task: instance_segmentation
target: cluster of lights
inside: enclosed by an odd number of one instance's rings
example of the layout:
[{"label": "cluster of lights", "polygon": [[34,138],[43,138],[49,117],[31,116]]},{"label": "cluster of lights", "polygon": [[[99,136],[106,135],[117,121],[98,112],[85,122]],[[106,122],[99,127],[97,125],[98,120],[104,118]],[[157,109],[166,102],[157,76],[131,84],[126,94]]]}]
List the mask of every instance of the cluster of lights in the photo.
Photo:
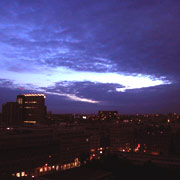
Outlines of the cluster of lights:
[{"label": "cluster of lights", "polygon": [[[134,149],[133,147],[133,152],[139,152],[141,148],[141,150],[144,150],[142,152],[146,153],[147,152],[147,148],[146,144],[140,145],[142,144],[137,144],[137,145]],[[129,143],[126,143],[126,147],[120,147],[119,150],[121,152],[131,152],[132,148],[127,144]]]},{"label": "cluster of lights", "polygon": [[[80,166],[80,162],[78,158],[75,158],[74,162],[66,164],[61,165],[57,164],[58,165],[53,165],[51,166],[46,163],[44,166],[36,168],[36,171],[37,169],[39,173],[44,174],[42,173],[47,173],[51,171],[56,171],[63,170],[61,171],[73,168],[78,167]],[[21,172],[13,173],[12,176],[16,176],[17,178],[29,176],[26,172],[22,171],[24,172]],[[35,174],[31,174],[30,177],[34,178],[36,176]]]},{"label": "cluster of lights", "polygon": [[119,151],[124,152],[130,152],[131,150],[131,148],[127,147],[125,148],[120,148]]},{"label": "cluster of lights", "polygon": [[44,96],[42,97],[46,98],[45,94],[23,94],[23,96],[28,96],[26,97],[31,96],[36,96],[34,97],[40,96]]},{"label": "cluster of lights", "polygon": [[13,128],[9,127],[7,127],[6,130],[13,130]]},{"label": "cluster of lights", "polygon": [[61,165],[57,164],[58,165],[48,166],[47,162],[43,167],[38,168],[40,173],[48,172],[49,171],[56,170],[56,171],[69,169],[73,168],[78,167],[80,166],[80,162],[78,158],[75,158],[74,162],[69,163]]},{"label": "cluster of lights", "polygon": [[23,171],[24,172],[18,172],[14,174],[11,175],[14,176],[15,176],[19,178],[22,177],[27,177],[27,173]]},{"label": "cluster of lights", "polygon": [[[94,158],[100,159],[100,158],[99,154],[103,154],[104,147],[103,149],[103,147],[99,147],[101,148],[93,149],[90,150],[92,154],[90,156],[89,160],[92,160]],[[108,149],[108,147],[105,148]]]},{"label": "cluster of lights", "polygon": [[138,152],[141,146],[141,144],[137,144],[139,145],[133,150],[136,152]]}]

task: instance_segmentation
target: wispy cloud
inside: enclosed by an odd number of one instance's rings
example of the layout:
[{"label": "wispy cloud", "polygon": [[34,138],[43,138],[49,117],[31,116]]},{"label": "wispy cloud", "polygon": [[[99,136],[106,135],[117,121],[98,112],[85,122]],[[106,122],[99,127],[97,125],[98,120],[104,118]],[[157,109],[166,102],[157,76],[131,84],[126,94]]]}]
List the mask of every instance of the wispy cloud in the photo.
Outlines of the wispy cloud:
[{"label": "wispy cloud", "polygon": [[67,94],[63,93],[53,92],[43,91],[47,94],[55,95],[59,96],[63,96],[75,101],[78,101],[83,102],[96,104],[97,103],[101,103],[99,101],[91,100],[92,99],[82,98],[77,96],[73,94]]}]

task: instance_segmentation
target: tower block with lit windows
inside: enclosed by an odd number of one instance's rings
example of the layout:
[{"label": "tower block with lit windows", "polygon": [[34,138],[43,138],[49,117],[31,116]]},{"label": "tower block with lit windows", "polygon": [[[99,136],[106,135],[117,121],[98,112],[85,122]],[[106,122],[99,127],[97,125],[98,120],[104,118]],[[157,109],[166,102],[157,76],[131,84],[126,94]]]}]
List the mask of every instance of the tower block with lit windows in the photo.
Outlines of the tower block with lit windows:
[{"label": "tower block with lit windows", "polygon": [[18,95],[17,98],[17,102],[19,107],[20,115],[21,113],[20,120],[21,122],[27,124],[44,124],[46,121],[46,111],[45,100],[46,96],[43,94],[24,94],[22,95]]}]

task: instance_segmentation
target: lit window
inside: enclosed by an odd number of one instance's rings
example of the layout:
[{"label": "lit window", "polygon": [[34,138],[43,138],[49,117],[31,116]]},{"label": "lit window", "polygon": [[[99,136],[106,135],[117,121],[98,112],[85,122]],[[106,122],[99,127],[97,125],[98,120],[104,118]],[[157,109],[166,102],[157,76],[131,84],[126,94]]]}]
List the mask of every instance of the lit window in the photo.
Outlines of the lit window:
[{"label": "lit window", "polygon": [[47,171],[47,167],[44,167],[44,171]]},{"label": "lit window", "polygon": [[21,176],[25,176],[25,172],[21,172]]},{"label": "lit window", "polygon": [[36,121],[24,121],[24,123],[29,124],[36,124]]},{"label": "lit window", "polygon": [[66,165],[65,163],[63,169],[66,169]]},{"label": "lit window", "polygon": [[59,165],[56,166],[56,171],[60,170],[59,169]]},{"label": "lit window", "polygon": [[71,163],[71,168],[73,168],[75,163]]},{"label": "lit window", "polygon": [[80,160],[77,158],[76,157],[75,162],[78,162]]},{"label": "lit window", "polygon": [[20,173],[16,173],[16,177],[20,177]]},{"label": "lit window", "polygon": [[152,152],[152,155],[159,155],[159,153],[157,152]]},{"label": "lit window", "polygon": [[67,165],[67,169],[71,168],[70,167],[70,163],[68,164]]},{"label": "lit window", "polygon": [[38,102],[36,101],[26,101],[23,103],[28,104],[36,104]]},{"label": "lit window", "polygon": [[27,109],[35,109],[37,107],[33,107],[27,106],[23,108]]},{"label": "lit window", "polygon": [[23,99],[22,98],[18,98],[18,100],[17,98],[18,104],[23,104]]}]

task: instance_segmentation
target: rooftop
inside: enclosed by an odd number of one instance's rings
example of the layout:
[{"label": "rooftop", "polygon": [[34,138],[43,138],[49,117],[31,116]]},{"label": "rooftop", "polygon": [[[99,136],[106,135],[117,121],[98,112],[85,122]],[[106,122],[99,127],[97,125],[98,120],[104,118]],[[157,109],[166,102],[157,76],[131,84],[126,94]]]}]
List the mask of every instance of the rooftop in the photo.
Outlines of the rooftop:
[{"label": "rooftop", "polygon": [[110,172],[99,169],[95,169],[83,167],[78,167],[80,168],[76,168],[64,171],[46,175],[39,178],[38,178],[39,180],[43,179],[50,180],[57,180],[61,179],[66,180],[72,180],[76,179],[81,180],[102,180],[106,177],[111,177],[112,173]]}]

